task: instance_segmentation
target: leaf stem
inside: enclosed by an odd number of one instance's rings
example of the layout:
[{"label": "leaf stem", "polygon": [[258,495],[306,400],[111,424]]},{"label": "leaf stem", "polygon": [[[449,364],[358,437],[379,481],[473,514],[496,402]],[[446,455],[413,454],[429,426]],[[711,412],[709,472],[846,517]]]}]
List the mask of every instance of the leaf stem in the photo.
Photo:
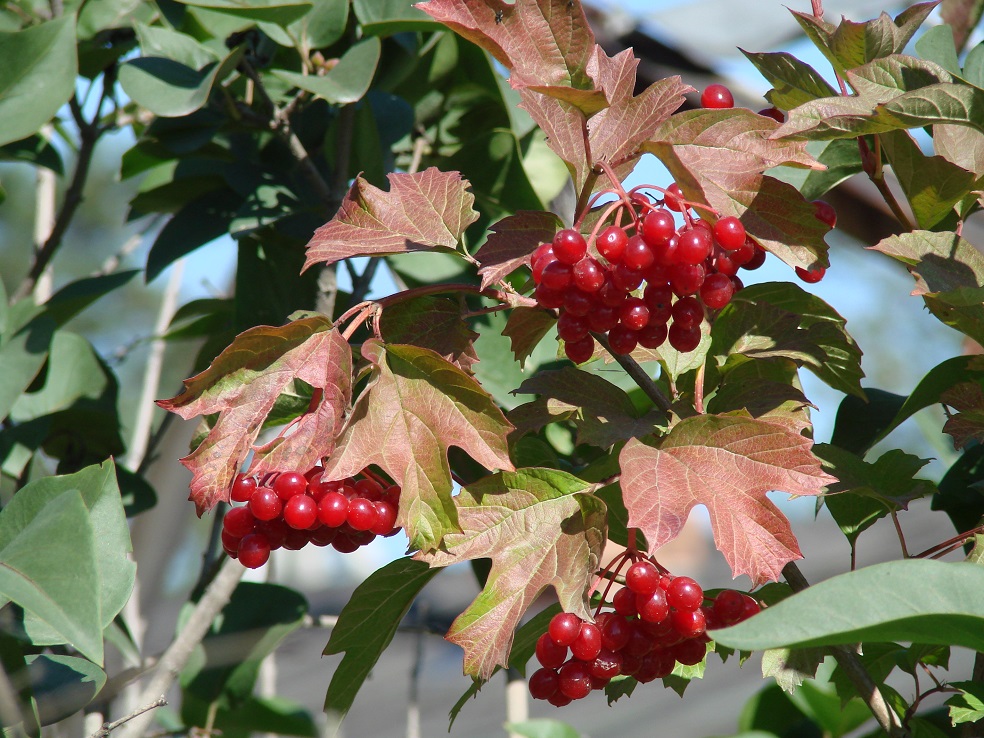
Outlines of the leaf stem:
[{"label": "leaf stem", "polygon": [[956,546],[961,545],[971,538],[979,534],[984,534],[984,525],[980,525],[946,540],[912,556],[912,558],[924,558],[941,551],[949,552]]},{"label": "leaf stem", "polygon": [[[892,738],[909,738],[910,734],[906,727],[901,723],[898,716],[889,706],[879,688],[863,665],[854,651],[844,646],[835,646],[830,648],[833,657],[846,674],[880,726]],[[783,567],[782,574],[795,593],[808,589],[809,584],[795,562],[789,562]]]},{"label": "leaf stem", "polygon": [[903,558],[911,558],[911,557],[907,549],[905,538],[896,511],[892,510],[891,515],[899,540],[903,556]]},{"label": "leaf stem", "polygon": [[880,137],[876,134],[874,139],[875,144],[873,152],[862,135],[857,139],[864,171],[875,186],[894,215],[907,231],[913,231],[916,227],[902,208],[888,184],[884,176],[884,170],[882,163]]},{"label": "leaf stem", "polygon": [[697,369],[695,377],[694,396],[694,405],[695,411],[699,414],[705,414],[704,403],[704,386],[706,361],[701,363]]},{"label": "leaf stem", "polygon": [[669,400],[659,387],[640,365],[630,356],[617,354],[612,351],[606,336],[598,333],[593,333],[594,338],[601,344],[603,348],[611,354],[614,359],[629,375],[656,406],[665,412],[670,410],[671,404]]}]

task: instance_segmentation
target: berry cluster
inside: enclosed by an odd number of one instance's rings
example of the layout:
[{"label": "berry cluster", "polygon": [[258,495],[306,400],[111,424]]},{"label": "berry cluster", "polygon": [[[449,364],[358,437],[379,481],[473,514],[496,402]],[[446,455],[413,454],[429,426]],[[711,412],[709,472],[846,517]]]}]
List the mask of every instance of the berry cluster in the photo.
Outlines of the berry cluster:
[{"label": "berry cluster", "polygon": [[759,612],[759,604],[750,597],[733,590],[724,590],[706,604],[704,594],[697,582],[686,576],[670,576],[648,560],[634,562],[627,570],[624,587],[616,592],[611,603],[612,610],[596,614],[594,624],[569,613],[560,613],[553,617],[548,628],[536,643],[536,656],[542,667],[530,676],[529,687],[532,696],[560,707],[585,697],[593,690],[603,689],[616,675],[629,675],[642,684],[670,675],[676,664],[695,665],[703,661],[708,640],[707,630],[734,624]]},{"label": "berry cluster", "polygon": [[400,530],[395,526],[399,504],[400,486],[385,486],[365,470],[360,477],[336,481],[323,480],[321,467],[316,467],[305,474],[289,471],[268,475],[261,484],[253,477],[238,475],[231,490],[231,501],[246,504],[232,507],[224,517],[221,538],[225,552],[249,568],[258,568],[267,562],[271,551],[282,547],[291,550],[299,550],[309,543],[322,547],[330,545],[341,553],[350,553],[380,536],[391,536]]}]

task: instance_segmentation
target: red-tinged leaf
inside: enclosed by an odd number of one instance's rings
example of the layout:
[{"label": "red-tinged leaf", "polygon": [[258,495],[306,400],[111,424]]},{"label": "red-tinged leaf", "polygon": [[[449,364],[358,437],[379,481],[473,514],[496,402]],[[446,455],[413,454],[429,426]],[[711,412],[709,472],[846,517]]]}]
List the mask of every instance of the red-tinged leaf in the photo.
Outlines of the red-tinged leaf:
[{"label": "red-tinged leaf", "polygon": [[479,360],[473,344],[478,334],[471,330],[463,319],[461,305],[453,300],[442,297],[424,296],[401,302],[384,310],[380,319],[380,330],[385,342],[395,344],[408,343],[434,351],[466,372],[471,373],[471,367]]},{"label": "red-tinged leaf", "polygon": [[412,174],[394,173],[387,175],[390,186],[388,193],[375,187],[359,175],[346,195],[338,212],[328,223],[317,229],[308,245],[304,270],[317,263],[330,264],[349,257],[391,254],[434,249],[454,250],[466,228],[478,219],[478,213],[473,209],[474,197],[467,189],[470,184],[457,172],[444,173],[432,167],[422,172]]},{"label": "red-tinged leaf", "polygon": [[953,437],[955,448],[963,448],[971,441],[981,441],[984,437],[984,391],[979,383],[973,382],[962,382],[952,387],[942,394],[940,398],[941,402],[958,412],[949,416],[943,428],[943,432]]},{"label": "red-tinged leaf", "polygon": [[709,413],[720,415],[742,411],[759,420],[782,425],[794,433],[801,433],[811,427],[810,412],[811,404],[800,388],[796,364],[790,360],[778,358],[770,360],[765,359],[740,363],[724,375],[717,390],[706,406]]},{"label": "red-tinged leaf", "polygon": [[556,318],[548,312],[540,308],[518,307],[511,311],[502,334],[510,339],[512,351],[517,361],[523,366],[526,360],[532,353],[540,342],[556,324]]},{"label": "red-tinged leaf", "polygon": [[357,401],[325,470],[330,480],[353,476],[372,463],[382,467],[402,488],[398,524],[406,530],[412,547],[426,551],[437,547],[447,533],[458,530],[457,512],[451,495],[452,483],[447,455],[449,446],[459,447],[487,469],[513,470],[505,439],[513,427],[476,380],[432,350],[408,345],[391,345],[372,339],[363,344],[362,354],[373,366],[372,380]]},{"label": "red-tinged leaf", "polygon": [[580,192],[592,170],[586,146],[584,133],[587,125],[587,116],[575,106],[567,102],[522,88],[519,90],[521,99],[520,107],[526,110],[534,121],[544,132],[548,146],[566,165],[573,180],[576,192]]},{"label": "red-tinged leaf", "polygon": [[779,125],[773,120],[748,111],[728,110],[697,110],[675,115],[659,127],[652,139],[643,146],[661,159],[690,200],[708,205],[724,216],[739,216],[748,233],[763,247],[791,266],[810,267],[814,265],[828,266],[823,235],[830,229],[815,217],[813,207],[794,187],[764,174],[765,169],[781,165],[822,168],[806,151],[804,142],[783,141],[793,146],[775,146],[777,141],[769,138]]},{"label": "red-tinged leaf", "polygon": [[708,510],[716,546],[724,554],[735,576],[746,573],[756,585],[779,578],[783,565],[802,556],[787,519],[765,495],[770,491],[780,491],[795,495],[816,495],[836,479],[822,471],[819,460],[811,452],[812,441],[778,425],[748,418],[703,415],[682,420],[654,446],[630,439],[620,454],[622,488],[629,515],[629,525],[641,529],[654,549],[677,537],[694,505],[703,504]]},{"label": "red-tinged leaf", "polygon": [[542,211],[520,211],[513,215],[505,217],[492,226],[486,242],[475,255],[481,266],[478,271],[482,276],[481,288],[485,288],[503,279],[522,265],[529,265],[531,255],[541,243],[550,242],[555,234],[563,225],[559,218],[553,213]]},{"label": "red-tinged leaf", "polygon": [[544,94],[564,99],[590,114],[607,105],[602,91],[596,89],[588,75],[587,68],[595,48],[594,38],[579,0],[518,0],[512,4],[499,0],[430,0],[416,6],[470,41],[485,49],[510,71],[510,83],[515,88],[532,87]]},{"label": "red-tinged leaf", "polygon": [[287,468],[305,470],[331,451],[351,396],[352,360],[348,344],[326,317],[316,316],[294,321],[282,327],[259,326],[241,333],[215,360],[207,370],[184,382],[184,390],[173,399],[158,401],[158,405],[185,418],[218,413],[219,417],[202,443],[181,461],[193,474],[190,496],[200,515],[228,497],[232,482],[278,397],[296,378],[311,385],[320,399],[297,423],[285,437],[256,451],[251,470],[264,471]]},{"label": "red-tinged leaf", "polygon": [[577,442],[607,448],[620,441],[651,434],[656,426],[665,427],[665,417],[658,411],[643,414],[636,409],[628,395],[620,388],[597,375],[571,367],[553,371],[542,371],[524,382],[515,393],[540,395],[537,400],[517,407],[508,416],[520,432],[535,431],[558,419],[571,419],[577,429]]},{"label": "red-tinged leaf", "polygon": [[495,474],[465,488],[455,499],[462,532],[446,534],[442,549],[416,555],[434,567],[479,558],[492,558],[492,566],[484,590],[454,622],[446,638],[464,649],[465,673],[487,680],[497,665],[506,666],[516,627],[529,606],[548,585],[553,587],[564,610],[588,619],[590,615],[587,593],[606,539],[606,510],[603,502],[585,491],[591,486],[572,475],[552,469],[522,469],[515,472]]}]

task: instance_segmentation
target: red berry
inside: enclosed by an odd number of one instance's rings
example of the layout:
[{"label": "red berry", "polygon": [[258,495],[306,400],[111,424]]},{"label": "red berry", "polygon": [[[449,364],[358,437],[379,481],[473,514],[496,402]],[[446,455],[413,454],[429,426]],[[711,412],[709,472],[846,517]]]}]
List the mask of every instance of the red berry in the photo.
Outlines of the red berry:
[{"label": "red berry", "polygon": [[371,479],[364,478],[357,481],[354,486],[355,487],[356,495],[374,502],[383,499],[383,490],[380,484]]},{"label": "red berry", "polygon": [[809,270],[806,270],[800,267],[796,267],[795,270],[796,276],[803,281],[811,284],[820,282],[825,275],[826,269],[823,267],[814,267]]},{"label": "red berry", "polygon": [[553,669],[541,668],[531,675],[529,681],[529,689],[531,696],[535,699],[546,700],[553,696],[558,690],[559,686],[559,678],[557,672]]},{"label": "red berry", "polygon": [[694,265],[703,263],[710,254],[713,246],[713,238],[711,234],[706,228],[694,227],[680,233],[678,239],[678,259],[680,263]]},{"label": "red berry", "polygon": [[247,535],[253,531],[256,521],[248,506],[234,507],[228,510],[223,519],[223,532],[227,532],[232,536],[236,538],[241,538]]},{"label": "red berry", "polygon": [[578,616],[571,613],[558,613],[552,618],[548,627],[548,633],[553,641],[557,644],[563,646],[569,646],[577,639],[582,625],[582,621]]},{"label": "red berry", "polygon": [[732,94],[728,88],[724,85],[715,83],[707,86],[701,96],[701,107],[708,109],[728,109],[734,107],[734,99]]},{"label": "red berry", "polygon": [[700,325],[704,317],[704,310],[699,300],[691,296],[679,298],[674,304],[671,311],[674,325],[680,328],[690,328]]},{"label": "red berry", "polygon": [[[647,325],[649,321],[649,310],[642,298],[636,297],[629,297],[623,303],[620,309],[619,316],[619,320],[621,324],[634,331],[638,331]],[[558,324],[558,335],[559,333],[559,322]]]},{"label": "red berry", "polygon": [[668,340],[671,346],[680,353],[687,353],[696,349],[700,342],[702,337],[700,327],[696,326],[685,328],[674,323],[670,327],[668,333]]},{"label": "red berry", "polygon": [[691,666],[700,663],[704,658],[706,654],[706,645],[703,641],[696,639],[687,639],[675,645],[669,650],[674,659],[684,665]]},{"label": "red berry", "polygon": [[627,295],[627,291],[615,285],[611,274],[609,273],[604,284],[600,289],[598,293],[598,298],[603,305],[616,308],[620,307]]},{"label": "red berry", "polygon": [[718,220],[714,225],[713,230],[713,234],[715,239],[720,246],[726,250],[731,251],[741,248],[745,241],[746,235],[744,227],[740,220],[733,216],[728,216]]},{"label": "red berry", "polygon": [[699,608],[694,610],[675,610],[671,612],[670,619],[674,629],[679,635],[685,638],[694,638],[699,636],[704,633],[706,624],[703,612]]},{"label": "red berry", "polygon": [[688,264],[678,263],[670,270],[670,283],[674,293],[681,296],[697,294],[705,278],[706,272],[703,264]]},{"label": "red berry", "polygon": [[282,500],[286,501],[295,495],[302,494],[307,490],[307,480],[302,474],[295,472],[283,472],[279,474],[274,482],[273,489]]},{"label": "red berry", "polygon": [[592,690],[592,681],[588,665],[580,661],[570,660],[559,669],[559,692],[573,700],[581,699],[587,696]]},{"label": "red berry", "polygon": [[308,531],[302,530],[288,529],[287,533],[284,537],[283,544],[283,548],[290,550],[300,550],[306,546],[310,539]]},{"label": "red berry", "polygon": [[728,277],[732,277],[736,275],[740,265],[733,255],[734,252],[719,252],[714,258],[712,264],[712,272],[723,275]]},{"label": "red berry", "polygon": [[385,499],[373,502],[377,512],[377,518],[376,522],[369,530],[376,535],[384,536],[388,534],[395,528],[398,515],[398,507],[393,503]]},{"label": "red berry", "polygon": [[643,278],[642,273],[631,268],[623,263],[615,265],[612,271],[612,281],[615,286],[625,292],[630,292],[636,289],[641,285]]},{"label": "red berry", "polygon": [[703,602],[703,590],[696,581],[689,577],[679,576],[673,579],[666,591],[667,600],[669,605],[679,610],[697,610]]},{"label": "red berry", "polygon": [[729,252],[728,256],[739,266],[743,266],[753,259],[760,250],[757,246],[754,241],[746,237],[744,243],[736,249]]},{"label": "red berry", "polygon": [[764,250],[756,246],[752,257],[746,262],[741,267],[747,270],[755,270],[761,267],[764,263],[767,255]]},{"label": "red berry", "polygon": [[564,346],[566,356],[573,362],[577,364],[583,363],[589,360],[594,352],[594,339],[589,335],[579,340],[571,342],[566,342]]},{"label": "red berry", "polygon": [[663,590],[658,588],[654,591],[647,594],[640,594],[636,596],[636,604],[641,620],[652,623],[659,623],[663,621],[669,613],[669,608],[666,595]]},{"label": "red berry", "polygon": [[606,649],[602,649],[594,660],[589,666],[590,673],[594,677],[609,679],[618,675],[622,664],[622,658],[619,653]]},{"label": "red berry", "polygon": [[814,207],[814,212],[816,217],[831,228],[835,227],[837,219],[836,210],[828,202],[821,200],[814,200],[812,203]]},{"label": "red berry", "polygon": [[654,644],[651,638],[644,628],[642,621],[636,620],[631,622],[631,631],[629,639],[623,650],[626,655],[638,657],[643,657],[653,649]]},{"label": "red berry", "polygon": [[540,253],[544,245],[542,243],[534,254],[531,264],[533,280],[536,284],[540,284],[542,279],[542,274],[546,266],[557,260],[550,245],[546,243],[547,249]]},{"label": "red berry", "polygon": [[715,273],[707,276],[699,291],[700,297],[703,302],[708,308],[715,309],[720,309],[726,306],[730,301],[734,293],[734,286],[728,274]]},{"label": "red berry", "polygon": [[291,530],[282,518],[278,517],[268,521],[257,521],[254,531],[263,534],[269,542],[271,550],[275,550],[282,547],[287,536]]},{"label": "red berry", "polygon": [[613,651],[621,651],[629,641],[632,633],[632,627],[629,621],[621,616],[609,617],[602,627],[602,644],[604,648]]},{"label": "red berry", "polygon": [[541,284],[534,290],[534,297],[540,306],[549,309],[559,308],[563,306],[565,299],[565,293],[563,289],[557,290],[548,288]]},{"label": "red berry", "polygon": [[638,332],[638,345],[648,349],[655,349],[659,347],[666,341],[668,333],[667,327],[665,323],[655,323],[651,322]]},{"label": "red berry", "polygon": [[666,208],[676,212],[683,212],[685,205],[682,192],[679,186],[674,182],[665,190],[664,199]]},{"label": "red berry", "polygon": [[676,660],[670,652],[660,649],[654,649],[642,659],[642,663],[635,676],[638,681],[644,683],[669,676],[672,672],[676,664]]},{"label": "red berry", "polygon": [[227,531],[223,530],[220,537],[223,549],[230,558],[238,559],[238,547],[241,539],[230,535]]},{"label": "red berry", "polygon": [[675,233],[676,228],[674,219],[671,213],[664,209],[659,208],[649,211],[643,219],[641,236],[651,248],[665,246]]},{"label": "red berry", "polygon": [[563,707],[570,704],[573,700],[562,693],[558,687],[558,691],[547,699],[548,703],[556,707]]},{"label": "red berry", "polygon": [[591,331],[605,333],[617,324],[620,312],[619,308],[606,305],[598,305],[586,316]]},{"label": "red berry", "polygon": [[539,637],[535,649],[537,659],[542,666],[546,668],[558,668],[566,661],[568,653],[568,646],[561,646],[555,643],[548,633],[545,633]]},{"label": "red berry", "polygon": [[571,283],[573,270],[572,265],[559,261],[554,261],[546,265],[541,276],[541,286],[551,290],[561,291],[567,289]]},{"label": "red berry", "polygon": [[570,646],[571,652],[574,657],[582,661],[589,662],[594,660],[601,651],[602,645],[601,630],[595,623],[583,623],[580,628],[580,631],[576,639]]},{"label": "red berry", "polygon": [[357,497],[349,501],[346,523],[357,531],[369,531],[376,523],[378,519],[378,514],[372,501]]},{"label": "red berry", "polygon": [[785,122],[785,114],[776,107],[771,107],[758,111],[758,114],[767,117],[771,118],[781,124]]},{"label": "red berry", "polygon": [[585,240],[581,234],[575,230],[571,229],[564,229],[557,232],[553,239],[552,245],[554,254],[557,260],[565,264],[574,265],[584,257],[586,253],[587,247]]},{"label": "red berry", "polygon": [[742,618],[744,611],[744,596],[740,593],[734,590],[723,590],[717,594],[714,600],[713,609],[716,616],[723,624],[730,624],[738,622]]},{"label": "red berry", "polygon": [[325,547],[332,544],[338,533],[338,529],[322,525],[310,532],[310,542],[316,546],[321,547]]},{"label": "red berry", "polygon": [[627,587],[623,587],[617,591],[613,598],[612,604],[614,609],[617,614],[627,617],[631,617],[638,614],[635,601],[635,593]]},{"label": "red berry", "polygon": [[605,279],[605,273],[599,262],[590,256],[586,256],[574,265],[572,280],[575,286],[587,293],[596,293],[604,283]]},{"label": "red berry", "polygon": [[351,553],[355,551],[360,547],[360,543],[355,540],[343,530],[339,530],[331,543],[332,548],[341,553]]},{"label": "red berry", "polygon": [[239,502],[247,502],[252,494],[258,486],[255,478],[240,474],[236,478],[232,487],[230,497],[232,501]]},{"label": "red berry", "polygon": [[656,285],[650,284],[644,291],[643,298],[650,312],[650,323],[667,323],[671,316],[672,312],[672,299],[673,293],[671,288],[667,285]]},{"label": "red berry", "polygon": [[637,561],[630,566],[626,573],[626,586],[631,590],[637,594],[647,595],[659,588],[660,574],[655,565],[648,561]]},{"label": "red berry", "polygon": [[654,254],[650,247],[641,236],[636,235],[628,239],[622,259],[622,263],[631,270],[641,271],[645,270],[653,264],[654,260]]},{"label": "red berry", "polygon": [[319,504],[318,513],[319,520],[325,525],[334,528],[340,527],[346,522],[348,513],[349,501],[341,492],[329,492],[324,496]]},{"label": "red berry", "polygon": [[616,264],[621,262],[627,244],[629,239],[624,230],[617,226],[609,226],[599,233],[596,244],[599,253],[611,264]]},{"label": "red berry", "polygon": [[588,320],[584,317],[577,316],[565,311],[561,315],[557,323],[557,331],[560,338],[565,341],[576,342],[588,336],[589,329]]},{"label": "red berry", "polygon": [[286,523],[291,527],[298,530],[308,529],[318,518],[318,505],[309,495],[294,495],[284,504],[283,517]]},{"label": "red berry", "polygon": [[610,348],[613,353],[621,355],[628,355],[635,349],[638,343],[637,333],[626,326],[619,324],[612,328],[609,333],[608,339]]},{"label": "red berry", "polygon": [[237,552],[239,561],[247,568],[258,568],[267,562],[271,551],[269,542],[263,534],[259,533],[251,533],[241,539]]},{"label": "red berry", "polygon": [[761,608],[758,603],[751,597],[747,595],[743,595],[744,603],[744,611],[741,620],[745,620],[761,611]]},{"label": "red berry", "polygon": [[[666,267],[671,267],[679,263],[679,237],[675,233],[665,244],[659,245],[653,247],[655,262],[660,265]],[[669,282],[669,271],[666,275]]]},{"label": "red berry", "polygon": [[257,520],[271,520],[280,516],[282,509],[282,500],[272,488],[266,487],[259,487],[252,496],[248,504],[249,510]]}]

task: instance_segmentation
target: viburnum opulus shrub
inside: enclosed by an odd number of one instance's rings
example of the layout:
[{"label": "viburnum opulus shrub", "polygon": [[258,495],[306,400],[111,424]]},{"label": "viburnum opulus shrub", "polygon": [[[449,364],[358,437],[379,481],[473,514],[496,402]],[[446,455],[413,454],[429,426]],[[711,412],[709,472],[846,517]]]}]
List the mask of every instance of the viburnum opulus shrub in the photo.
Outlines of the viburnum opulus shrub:
[{"label": "viburnum opulus shrub", "polygon": [[[576,0],[428,0],[417,7],[490,55],[508,71],[508,84],[568,171],[577,200],[571,221],[541,209],[502,213],[486,197],[479,205],[462,173],[430,167],[389,174],[387,191],[357,175],[333,218],[316,230],[306,249],[305,271],[349,259],[435,252],[453,255],[476,271],[472,282],[426,283],[328,315],[302,314],[283,326],[248,329],[163,407],[186,418],[205,416],[208,428],[184,463],[192,472],[191,496],[202,513],[231,500],[222,537],[225,550],[248,567],[262,566],[272,548],[328,545],[345,552],[402,528],[411,554],[381,569],[357,590],[326,650],[347,652],[329,687],[326,707],[343,713],[420,588],[445,565],[477,559],[492,561],[481,592],[446,634],[464,650],[464,671],[479,683],[507,665],[528,673],[532,696],[559,706],[603,688],[612,700],[655,678],[682,681],[700,676],[709,650],[794,649],[801,681],[829,654],[841,669],[840,698],[864,700],[883,730],[900,737],[919,725],[920,682],[910,703],[882,681],[896,667],[911,674],[941,663],[938,647],[984,648],[984,571],[970,564],[902,560],[809,586],[793,563],[803,555],[788,522],[767,493],[811,496],[827,506],[853,545],[860,531],[923,495],[956,516],[945,487],[914,477],[923,463],[899,450],[870,462],[865,452],[913,412],[939,401],[956,410],[943,430],[964,446],[981,439],[982,367],[964,358],[933,371],[909,399],[877,392],[878,408],[867,409],[859,349],[836,310],[792,282],[744,286],[740,274],[773,257],[807,283],[819,281],[829,265],[826,237],[837,218],[822,195],[846,176],[863,172],[879,185],[904,231],[872,247],[908,266],[929,309],[947,324],[980,341],[984,260],[960,235],[965,219],[979,209],[981,54],[976,50],[961,70],[953,46],[937,60],[903,53],[934,2],[865,23],[828,23],[819,2],[793,16],[832,65],[840,93],[820,73],[788,54],[746,54],[773,86],[762,112],[739,108],[721,84],[702,90],[699,109],[679,110],[694,89],[675,76],[635,93],[637,60],[630,49],[610,58],[597,44]],[[556,329],[560,364],[534,373],[516,390],[537,399],[506,409],[475,376],[474,330],[489,313],[507,314],[503,330],[520,364]],[[715,545],[750,589],[705,593],[695,580],[666,571],[657,558],[697,504],[708,508]],[[832,444],[816,444],[798,373],[804,367],[845,396]],[[280,397],[300,381],[311,398],[271,439],[258,440]],[[657,156],[673,179],[625,189],[621,182],[645,153]],[[925,554],[952,551],[982,532],[977,498],[957,518],[958,536]],[[557,422],[574,431],[577,449],[560,457],[543,431]],[[595,368],[614,360],[641,391],[635,399]],[[561,607],[521,624],[531,605],[550,586]],[[772,651],[766,671],[791,686],[789,651]],[[891,643],[898,652],[890,665],[869,661],[869,645]],[[908,213],[884,185],[884,167],[892,168],[908,201]],[[906,130],[929,126],[936,154],[925,155]],[[388,633],[369,650],[352,657],[355,641],[370,630]],[[980,681],[953,688],[962,705],[978,698]],[[476,222],[488,224],[477,252],[464,239]],[[786,181],[793,170],[808,173],[798,189]],[[620,548],[601,566],[607,545]],[[976,712],[952,712],[955,724]]]}]

